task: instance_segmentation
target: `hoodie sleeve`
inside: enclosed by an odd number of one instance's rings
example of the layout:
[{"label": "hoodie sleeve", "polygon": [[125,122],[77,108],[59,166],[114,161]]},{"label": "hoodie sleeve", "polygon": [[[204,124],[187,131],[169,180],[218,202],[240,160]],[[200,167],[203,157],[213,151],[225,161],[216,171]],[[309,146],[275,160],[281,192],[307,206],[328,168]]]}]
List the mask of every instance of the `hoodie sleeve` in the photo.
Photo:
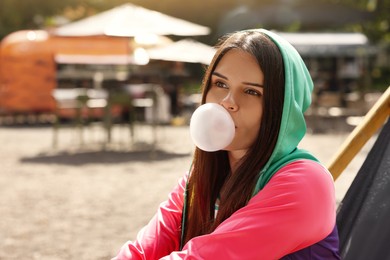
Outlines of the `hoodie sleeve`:
[{"label": "hoodie sleeve", "polygon": [[213,233],[191,239],[180,252],[174,252],[162,259],[279,259],[284,256],[309,246],[320,241],[330,234],[335,224],[335,201],[333,180],[328,171],[319,164],[309,160],[300,160],[285,166],[275,174],[269,182],[257,195],[253,197],[247,205],[236,212],[219,226]]},{"label": "hoodie sleeve", "polygon": [[112,260],[138,259],[157,259],[170,254],[173,250],[178,250],[179,246],[180,231],[182,211],[183,205],[184,191],[186,183],[187,175],[180,179],[178,184],[169,195],[168,200],[160,204],[158,211],[146,226],[139,232],[135,241],[129,241],[124,244],[116,257],[112,258]]}]

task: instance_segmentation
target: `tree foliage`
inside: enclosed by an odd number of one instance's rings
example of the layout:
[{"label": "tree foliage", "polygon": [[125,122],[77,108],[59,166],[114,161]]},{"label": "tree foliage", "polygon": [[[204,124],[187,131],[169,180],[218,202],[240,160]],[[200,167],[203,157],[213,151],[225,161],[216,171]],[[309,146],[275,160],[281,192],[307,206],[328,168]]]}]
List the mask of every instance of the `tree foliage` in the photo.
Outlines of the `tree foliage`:
[{"label": "tree foliage", "polygon": [[390,45],[390,0],[324,0],[322,1],[338,4],[342,4],[352,8],[355,8],[369,12],[372,18],[362,23],[348,24],[339,29],[361,32],[368,36],[369,39],[373,42],[382,42]]},{"label": "tree foliage", "polygon": [[[365,33],[373,42],[382,41],[390,42],[390,23],[389,19],[390,7],[390,0],[277,0],[279,1],[265,0],[260,1],[252,0],[209,0],[205,1],[191,0],[166,0],[162,1],[154,0],[133,0],[129,1],[123,0],[63,0],[59,1],[47,0],[0,0],[0,39],[14,31],[25,29],[35,29],[58,25],[67,20],[72,21],[103,11],[128,2],[190,21],[211,27],[213,33],[215,33],[219,23],[224,16],[230,11],[240,6],[244,6],[250,9],[260,9],[264,6],[274,4],[290,7],[295,5],[316,4],[327,3],[337,6],[342,5],[352,9],[357,9],[371,13],[371,19],[363,23],[358,22],[353,24],[340,25],[335,28],[330,28],[325,24],[320,28],[314,28],[317,30],[342,30],[357,31]],[[285,30],[302,30],[306,27],[297,21],[297,23],[274,29]],[[311,28],[309,25],[305,28]]]}]

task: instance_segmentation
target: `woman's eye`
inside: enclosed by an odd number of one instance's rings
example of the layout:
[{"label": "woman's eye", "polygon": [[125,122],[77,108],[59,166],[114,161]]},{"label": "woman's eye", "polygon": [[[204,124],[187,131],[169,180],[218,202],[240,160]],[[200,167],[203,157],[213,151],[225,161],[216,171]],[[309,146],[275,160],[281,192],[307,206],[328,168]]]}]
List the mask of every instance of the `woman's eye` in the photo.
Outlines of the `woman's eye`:
[{"label": "woman's eye", "polygon": [[247,89],[245,92],[245,93],[256,96],[260,96],[262,94],[257,91],[252,89]]},{"label": "woman's eye", "polygon": [[227,88],[227,85],[219,81],[216,81],[215,84],[217,87],[222,88]]}]

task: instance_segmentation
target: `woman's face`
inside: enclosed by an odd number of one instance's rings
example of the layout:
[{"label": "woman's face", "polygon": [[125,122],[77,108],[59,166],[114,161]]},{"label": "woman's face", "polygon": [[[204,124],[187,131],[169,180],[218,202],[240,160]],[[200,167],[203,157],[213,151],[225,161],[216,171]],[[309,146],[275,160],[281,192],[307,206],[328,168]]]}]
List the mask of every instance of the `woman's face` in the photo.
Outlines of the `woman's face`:
[{"label": "woman's face", "polygon": [[219,62],[211,76],[209,90],[206,96],[206,103],[217,103],[223,106],[231,115],[235,124],[236,132],[232,143],[224,149],[230,152],[234,151],[239,152],[240,156],[244,155],[256,139],[258,135],[263,111],[263,93],[264,75],[255,58],[248,53],[237,49],[232,49],[225,54]]}]

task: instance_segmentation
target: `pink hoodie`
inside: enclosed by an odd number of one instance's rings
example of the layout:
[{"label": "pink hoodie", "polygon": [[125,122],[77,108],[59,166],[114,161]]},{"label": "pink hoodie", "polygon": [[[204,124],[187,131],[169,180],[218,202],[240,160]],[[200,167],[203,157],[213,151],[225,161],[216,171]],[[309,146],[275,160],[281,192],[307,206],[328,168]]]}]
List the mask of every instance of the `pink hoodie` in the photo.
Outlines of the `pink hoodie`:
[{"label": "pink hoodie", "polygon": [[277,259],[312,245],[327,237],[332,231],[335,225],[336,212],[333,180],[329,172],[318,163],[311,160],[298,160],[283,167],[273,176],[266,186],[243,207],[226,220],[212,233],[191,239],[184,247],[182,251],[179,251],[180,229],[183,204],[183,197],[186,180],[186,176],[180,179],[179,183],[170,194],[168,200],[160,205],[159,210],[146,227],[141,230],[134,242],[129,241],[122,247],[118,255],[112,260],[137,259]]}]

